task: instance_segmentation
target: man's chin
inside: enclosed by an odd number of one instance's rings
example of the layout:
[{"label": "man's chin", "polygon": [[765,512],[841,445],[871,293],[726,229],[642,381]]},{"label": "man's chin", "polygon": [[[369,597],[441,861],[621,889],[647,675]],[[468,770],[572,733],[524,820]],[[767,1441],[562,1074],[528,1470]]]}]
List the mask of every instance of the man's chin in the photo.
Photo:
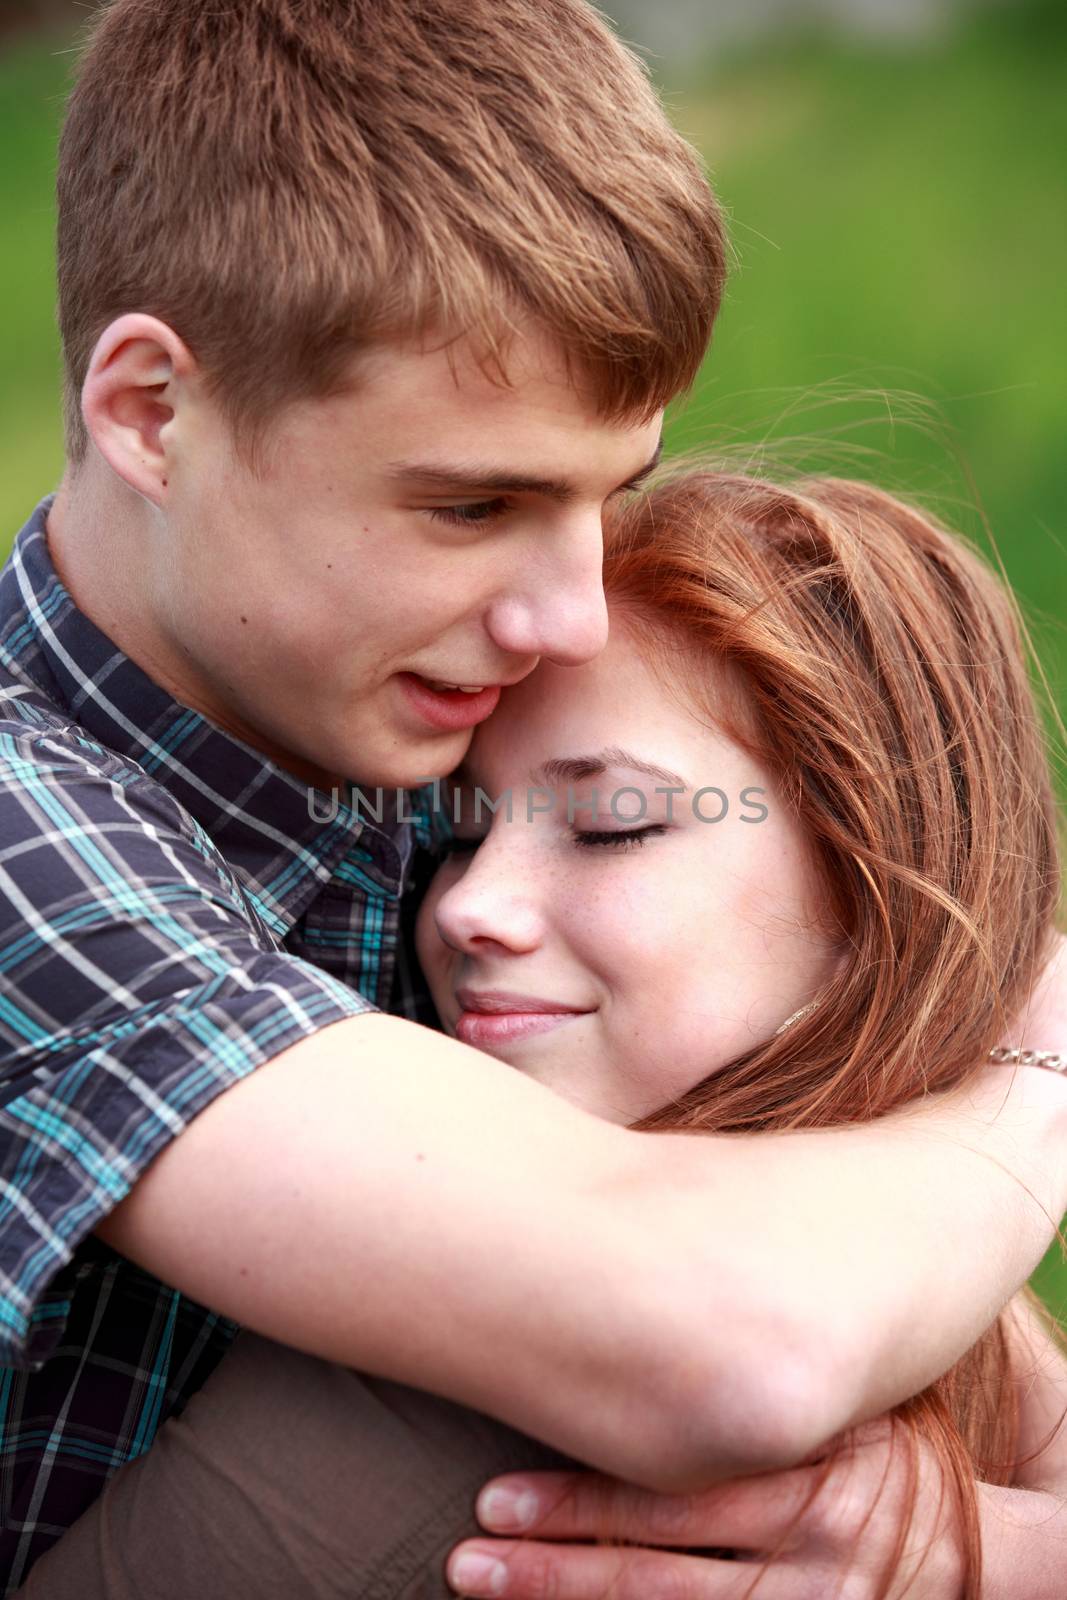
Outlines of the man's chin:
[{"label": "man's chin", "polygon": [[391,790],[409,790],[418,789],[448,776],[465,757],[473,736],[473,730],[462,730],[384,752],[370,772],[365,752],[353,762],[354,769],[359,775],[348,778],[353,786],[367,792],[374,789]]}]

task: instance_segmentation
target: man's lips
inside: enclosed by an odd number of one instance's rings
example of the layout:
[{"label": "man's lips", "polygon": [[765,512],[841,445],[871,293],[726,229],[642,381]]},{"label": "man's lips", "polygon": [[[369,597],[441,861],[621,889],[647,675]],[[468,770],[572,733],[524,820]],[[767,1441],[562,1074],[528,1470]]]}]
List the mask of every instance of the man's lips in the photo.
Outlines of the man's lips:
[{"label": "man's lips", "polygon": [[444,690],[433,688],[429,679],[412,672],[400,672],[397,677],[409,705],[418,715],[420,720],[441,731],[450,732],[471,728],[483,721],[495,710],[501,691],[500,683],[486,685],[477,693],[467,693],[460,689]]},{"label": "man's lips", "polygon": [[463,1042],[482,1048],[506,1044],[536,1034],[547,1032],[579,1016],[590,1014],[591,1008],[570,1006],[556,1000],[499,991],[478,991],[462,988],[455,993],[461,1009],[455,1025],[456,1036]]}]

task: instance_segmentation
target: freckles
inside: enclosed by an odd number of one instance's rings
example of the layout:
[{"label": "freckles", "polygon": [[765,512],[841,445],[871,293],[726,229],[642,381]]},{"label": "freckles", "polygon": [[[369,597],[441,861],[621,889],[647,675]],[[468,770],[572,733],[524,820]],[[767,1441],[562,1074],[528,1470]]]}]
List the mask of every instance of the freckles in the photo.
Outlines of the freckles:
[{"label": "freckles", "polygon": [[582,882],[581,875],[568,873],[548,896],[554,918],[567,941],[584,960],[599,961],[617,940],[615,925],[617,915],[612,898],[603,887]]},{"label": "freckles", "polygon": [[656,873],[654,862],[641,880],[635,881],[632,877],[605,893],[607,913],[630,942],[639,942],[661,937],[680,921],[679,908],[685,905],[685,898],[679,898],[678,887],[669,876]]},{"label": "freckles", "polygon": [[807,919],[810,896],[808,874],[793,842],[780,836],[768,842],[768,849],[746,865],[735,877],[731,899],[732,915],[766,937],[778,937],[795,930],[796,924]]},{"label": "freckles", "polygon": [[625,886],[618,886],[599,877],[589,880],[589,875],[581,874],[581,891],[569,872],[560,879],[560,902],[566,902],[566,913],[573,926],[582,923],[603,925],[618,921],[630,908],[630,896],[625,891]]},{"label": "freckles", "polygon": [[581,897],[568,895],[555,900],[555,908],[560,925],[571,942],[597,945],[603,937],[605,924],[598,896],[587,894]]}]

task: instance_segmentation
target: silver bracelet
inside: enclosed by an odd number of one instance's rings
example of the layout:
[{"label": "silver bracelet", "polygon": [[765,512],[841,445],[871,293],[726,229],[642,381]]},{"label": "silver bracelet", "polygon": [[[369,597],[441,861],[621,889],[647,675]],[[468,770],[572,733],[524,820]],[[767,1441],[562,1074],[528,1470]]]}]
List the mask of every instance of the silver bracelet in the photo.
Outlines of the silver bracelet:
[{"label": "silver bracelet", "polygon": [[1067,1072],[1067,1056],[1058,1052],[1041,1052],[1030,1049],[996,1047],[989,1051],[988,1059],[991,1063],[1041,1067],[1056,1072]]}]

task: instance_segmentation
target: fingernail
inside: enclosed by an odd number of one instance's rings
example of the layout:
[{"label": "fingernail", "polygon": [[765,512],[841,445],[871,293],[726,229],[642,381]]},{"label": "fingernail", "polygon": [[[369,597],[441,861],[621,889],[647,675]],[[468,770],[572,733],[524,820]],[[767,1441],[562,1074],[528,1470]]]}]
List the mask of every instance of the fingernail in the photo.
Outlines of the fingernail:
[{"label": "fingernail", "polygon": [[519,1489],[503,1486],[495,1486],[487,1489],[479,1496],[476,1507],[478,1519],[487,1529],[498,1532],[509,1532],[522,1531],[532,1527],[537,1518],[539,1507],[538,1497],[534,1491],[528,1488]]},{"label": "fingernail", "polygon": [[463,1595],[479,1600],[483,1597],[495,1597],[503,1594],[507,1573],[504,1563],[494,1557],[479,1552],[468,1552],[460,1555],[449,1564],[449,1584]]}]

